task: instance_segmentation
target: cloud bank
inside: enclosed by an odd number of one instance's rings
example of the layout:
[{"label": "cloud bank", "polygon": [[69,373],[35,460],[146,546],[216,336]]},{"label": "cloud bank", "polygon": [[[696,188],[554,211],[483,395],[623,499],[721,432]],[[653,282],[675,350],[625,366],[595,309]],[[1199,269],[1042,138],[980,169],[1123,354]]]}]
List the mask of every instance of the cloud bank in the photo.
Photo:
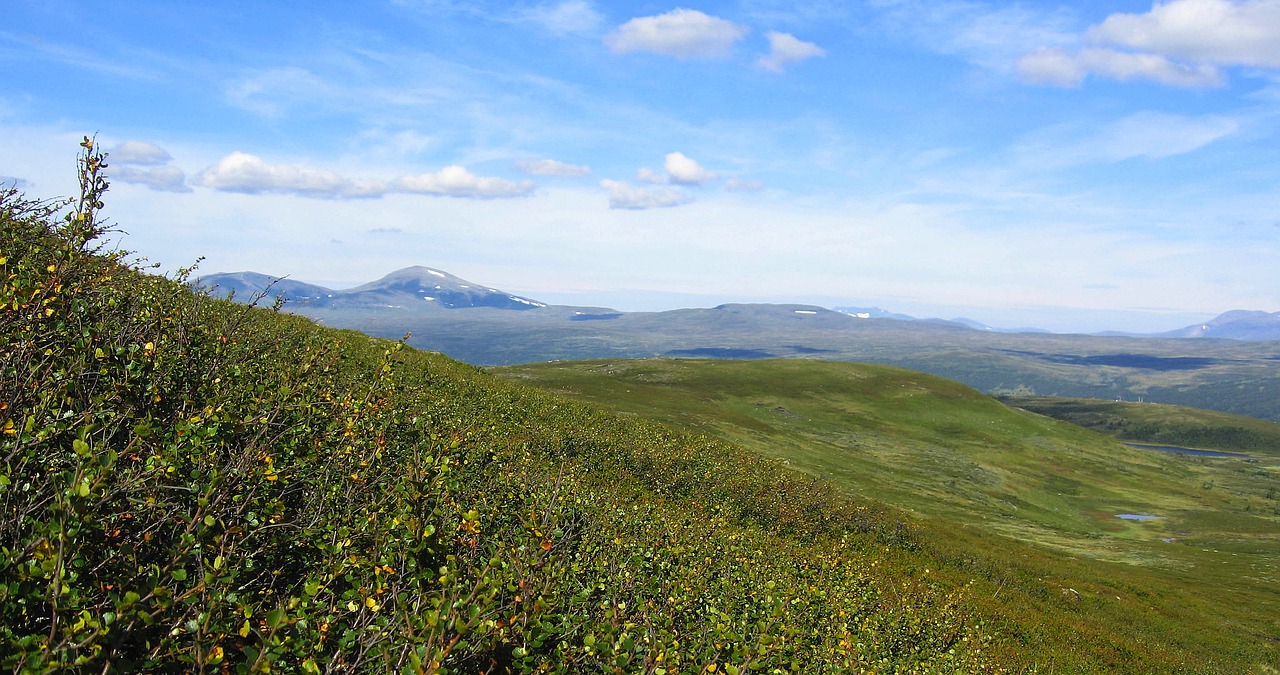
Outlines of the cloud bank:
[{"label": "cloud bank", "polygon": [[1144,79],[1171,86],[1192,88],[1218,86],[1224,83],[1221,67],[1240,66],[1263,68],[1280,68],[1280,3],[1275,0],[1247,0],[1240,2],[1225,0],[1173,0],[1154,4],[1149,12],[1142,14],[1118,13],[1089,28],[1081,38],[1087,46],[1079,49],[1047,48],[1024,55],[1017,61],[1016,68],[1022,78],[1033,83],[1072,87],[1079,86],[1090,74],[1121,81]]},{"label": "cloud bank", "polygon": [[477,176],[461,166],[452,165],[433,173],[403,176],[390,181],[347,179],[331,171],[288,165],[269,164],[256,156],[236,151],[224,157],[215,165],[200,173],[196,178],[198,184],[220,191],[250,194],[276,193],[330,199],[376,198],[392,193],[403,193],[478,199],[496,199],[526,196],[534,190],[532,181],[513,182],[502,178]]}]

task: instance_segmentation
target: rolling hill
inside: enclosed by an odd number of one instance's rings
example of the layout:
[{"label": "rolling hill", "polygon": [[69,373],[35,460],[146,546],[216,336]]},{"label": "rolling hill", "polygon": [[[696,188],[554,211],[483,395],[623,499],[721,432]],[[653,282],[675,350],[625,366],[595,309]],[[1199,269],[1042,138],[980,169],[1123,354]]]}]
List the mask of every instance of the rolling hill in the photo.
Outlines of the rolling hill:
[{"label": "rolling hill", "polygon": [[[1268,672],[1277,661],[1274,496],[1253,494],[1276,481],[1271,462],[1226,464],[1138,453],[1086,430],[1006,407],[958,383],[886,366],[803,361],[676,360],[531,366],[496,376],[441,355],[192,292],[186,282],[143,274],[119,251],[101,248],[102,157],[87,138],[81,164],[83,193],[66,214],[12,190],[0,196],[0,662],[12,672],[646,672]],[[729,307],[716,317],[732,327],[767,321],[837,321],[815,309]],[[1118,508],[1158,510],[1168,523],[1115,519]],[[373,292],[417,293],[422,274]],[[614,409],[533,388],[530,384],[597,401]],[[441,312],[512,312],[478,306]]]},{"label": "rolling hill", "polygon": [[[1157,651],[1202,640],[1198,650],[1211,655],[1274,645],[1280,599],[1280,445],[1254,446],[1252,458],[1202,458],[1127,447],[1103,435],[1004,405],[958,383],[892,367],[810,361],[720,361],[659,359],[530,364],[499,369],[497,374],[624,413],[719,437],[825,480],[851,494],[879,500],[921,516],[929,532],[922,545],[972,571],[989,570],[994,560],[1035,559],[1038,566],[1000,578],[1023,593],[1000,609],[1018,617],[1027,609],[1019,604],[1047,591],[1082,601],[1072,612],[1084,624],[1112,627],[1096,639],[1115,646],[1115,635],[1126,632],[1136,640],[1123,649]],[[1258,434],[1280,438],[1280,424],[1249,421]],[[1211,427],[1223,421],[1205,413]]]}]

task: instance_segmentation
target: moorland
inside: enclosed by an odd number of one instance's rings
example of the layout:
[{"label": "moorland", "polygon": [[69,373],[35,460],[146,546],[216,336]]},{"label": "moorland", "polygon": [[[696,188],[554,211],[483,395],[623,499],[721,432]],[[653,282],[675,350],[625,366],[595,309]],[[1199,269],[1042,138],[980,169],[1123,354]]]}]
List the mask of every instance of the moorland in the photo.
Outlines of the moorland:
[{"label": "moorland", "polygon": [[[1132,448],[1103,433],[999,402],[966,385],[899,367],[812,360],[616,359],[486,370],[384,338],[328,327],[275,308],[247,306],[192,291],[187,270],[168,278],[150,274],[104,240],[105,163],[88,138],[80,162],[83,193],[67,202],[32,200],[12,189],[0,195],[0,665],[11,672],[728,672],[1274,672],[1280,660],[1276,581],[1278,455],[1273,447],[1240,447],[1250,458],[1195,458]],[[1142,441],[1151,420],[1121,409],[1109,412]],[[1234,417],[1202,422],[1225,429],[1243,425]],[[1265,423],[1247,438],[1275,434]]]}]

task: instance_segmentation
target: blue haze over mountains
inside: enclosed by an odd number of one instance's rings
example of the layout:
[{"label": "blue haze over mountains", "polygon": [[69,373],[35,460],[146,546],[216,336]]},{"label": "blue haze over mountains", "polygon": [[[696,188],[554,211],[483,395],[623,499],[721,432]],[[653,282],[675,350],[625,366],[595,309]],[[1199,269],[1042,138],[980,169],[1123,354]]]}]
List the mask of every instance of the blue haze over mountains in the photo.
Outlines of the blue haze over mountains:
[{"label": "blue haze over mountains", "polygon": [[[311,309],[342,310],[383,310],[412,313],[481,308],[517,311],[543,310],[578,321],[617,317],[624,313],[607,308],[552,305],[466,280],[440,270],[422,266],[414,266],[392,272],[378,280],[347,289],[335,290],[323,286],[255,272],[215,273],[198,278],[196,284],[218,297],[232,296],[239,302],[259,301],[268,305],[277,297],[283,297],[286,309],[305,314]],[[1142,334],[1114,331],[1100,332],[1095,335],[1173,338],[1218,338],[1248,341],[1280,341],[1280,312],[1235,309],[1227,311],[1208,321],[1154,334]],[[986,332],[1019,333],[1049,333],[1042,329],[1032,327],[998,328],[964,318],[945,319],[931,318],[923,319],[875,307],[838,306],[832,309],[814,307],[800,312],[838,313],[856,319],[885,319],[934,323]]]}]

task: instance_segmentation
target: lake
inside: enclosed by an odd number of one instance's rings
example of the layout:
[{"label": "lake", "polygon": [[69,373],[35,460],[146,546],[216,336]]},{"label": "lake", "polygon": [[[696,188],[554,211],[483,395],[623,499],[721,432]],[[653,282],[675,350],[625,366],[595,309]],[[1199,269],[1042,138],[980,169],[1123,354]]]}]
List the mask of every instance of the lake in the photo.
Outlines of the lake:
[{"label": "lake", "polygon": [[1127,446],[1139,449],[1154,450],[1164,452],[1197,456],[1212,457],[1252,458],[1251,455],[1240,453],[1195,449],[1185,448],[1174,446],[1156,445],[1133,443],[1125,443]]}]

